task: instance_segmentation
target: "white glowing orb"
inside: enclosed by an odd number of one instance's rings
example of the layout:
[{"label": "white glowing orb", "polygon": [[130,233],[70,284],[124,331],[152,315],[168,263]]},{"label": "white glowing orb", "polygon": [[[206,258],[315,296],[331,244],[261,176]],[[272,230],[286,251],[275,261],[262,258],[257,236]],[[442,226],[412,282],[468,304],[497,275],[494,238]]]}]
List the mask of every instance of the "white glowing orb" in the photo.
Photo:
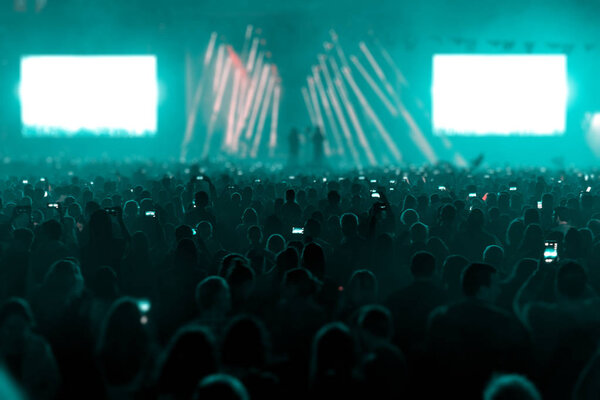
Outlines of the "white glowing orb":
[{"label": "white glowing orb", "polygon": [[157,106],[158,94],[156,56],[28,56],[21,59],[21,76],[20,87],[21,111],[24,136],[68,136],[85,135],[140,136],[153,135],[157,129]]},{"label": "white glowing orb", "polygon": [[566,57],[562,55],[434,55],[433,60],[433,77],[432,90],[434,131],[439,134],[472,135],[507,135],[511,134],[530,135],[555,135],[565,133],[566,113],[568,91]]}]

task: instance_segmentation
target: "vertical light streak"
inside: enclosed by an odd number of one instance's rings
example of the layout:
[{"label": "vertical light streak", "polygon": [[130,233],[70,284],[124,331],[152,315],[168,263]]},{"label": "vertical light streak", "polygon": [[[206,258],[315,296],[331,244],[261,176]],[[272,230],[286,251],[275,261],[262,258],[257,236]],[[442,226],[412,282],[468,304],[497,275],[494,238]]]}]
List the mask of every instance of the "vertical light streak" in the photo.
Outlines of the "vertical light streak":
[{"label": "vertical light streak", "polygon": [[225,55],[225,47],[222,43],[218,48],[217,55],[214,77],[213,86],[213,92],[217,92],[220,82],[220,78],[222,73],[223,65],[223,59]]},{"label": "vertical light streak", "polygon": [[335,82],[337,87],[344,105],[352,123],[357,134],[359,140],[364,150],[370,165],[376,165],[376,161],[370,146],[367,140],[359,121],[353,106],[348,97],[342,85],[342,81],[336,77]]},{"label": "vertical light streak", "polygon": [[241,71],[235,70],[233,90],[230,102],[227,125],[225,146],[230,148],[232,146],[234,134],[235,124],[235,116],[237,103],[237,99],[240,85]]},{"label": "vertical light streak", "polygon": [[224,70],[221,77],[216,99],[214,104],[210,121],[208,126],[204,149],[203,154],[203,159],[207,156],[210,151],[210,145],[214,131],[214,127],[221,107],[223,97],[231,68],[231,58],[227,57],[225,64]]},{"label": "vertical light streak", "polygon": [[274,93],[273,106],[271,118],[271,125],[269,145],[270,151],[270,156],[273,157],[275,149],[277,145],[277,136],[278,122],[279,108],[281,88],[278,82],[274,89]]},{"label": "vertical light streak", "polygon": [[187,113],[186,127],[183,141],[181,146],[180,159],[183,163],[185,161],[187,154],[188,146],[191,141],[192,140],[197,116],[199,110],[200,102],[202,97],[203,89],[208,78],[208,68],[213,58],[213,51],[217,35],[214,31],[211,35],[204,59],[204,72],[197,85],[188,114]]},{"label": "vertical light streak", "polygon": [[311,76],[307,76],[309,91],[314,108],[317,125],[321,131],[324,137],[324,146],[325,153],[328,157],[331,153],[328,139],[327,138],[327,132],[322,115],[316,91],[315,86],[314,78]]},{"label": "vertical light streak", "polygon": [[249,24],[246,29],[245,36],[244,44],[242,50],[241,57],[244,58],[249,55],[248,54],[249,48],[251,38],[252,38],[253,29],[253,25]]},{"label": "vertical light streak", "polygon": [[362,164],[358,153],[356,147],[353,142],[350,130],[346,121],[339,103],[338,103],[334,89],[328,86],[327,91],[330,99],[332,103],[333,108],[338,118],[343,133],[348,145],[351,154],[356,166],[362,169]]},{"label": "vertical light streak", "polygon": [[254,65],[255,60],[257,52],[259,42],[259,38],[254,38],[252,42],[252,44],[249,57],[247,62],[246,69],[250,72],[251,72]]},{"label": "vertical light streak", "polygon": [[349,127],[337,97],[336,90],[327,66],[325,55],[318,55],[319,62],[327,87],[327,93],[332,105],[347,143],[356,165],[360,165],[360,158],[358,154],[351,135]]},{"label": "vertical light streak", "polygon": [[[238,139],[246,123],[257,88],[263,67],[262,67],[264,56],[264,52],[261,51],[255,64],[253,76],[246,91],[245,96],[241,100],[243,104],[239,107],[240,113],[235,134],[234,146],[238,145],[239,141]],[[237,146],[233,149],[237,151]]]},{"label": "vertical light streak", "polygon": [[344,149],[339,131],[338,131],[336,122],[331,110],[320,76],[318,67],[313,66],[312,71],[315,84],[318,93],[319,93],[325,114],[327,118],[336,144],[338,154],[344,154]]},{"label": "vertical light streak", "polygon": [[256,99],[253,103],[252,111],[246,132],[245,139],[248,140],[252,137],[256,120],[258,115],[258,111],[261,105],[265,90],[266,85],[269,78],[269,71],[270,67],[269,64],[265,64],[262,71],[260,81],[258,88]]},{"label": "vertical light streak", "polygon": [[311,125],[316,126],[317,124],[316,118],[313,109],[310,98],[309,97],[308,89],[306,87],[302,87],[301,91],[309,116],[311,123]]},{"label": "vertical light streak", "polygon": [[334,77],[334,82],[342,103],[344,106],[356,133],[359,141],[364,150],[370,165],[375,165],[376,163],[373,154],[357,116],[354,108],[347,93],[342,75],[336,61],[332,56],[329,59],[332,69]]},{"label": "vertical light streak", "polygon": [[210,37],[208,46],[204,59],[204,67],[207,67],[210,62],[212,58],[216,41],[217,37],[217,33],[216,32],[212,32]]},{"label": "vertical light streak", "polygon": [[270,107],[271,98],[273,93],[276,77],[273,73],[270,80],[266,90],[266,95],[263,102],[262,107],[260,114],[253,144],[250,154],[251,158],[256,158],[258,150],[262,136],[266,118],[268,111]]}]

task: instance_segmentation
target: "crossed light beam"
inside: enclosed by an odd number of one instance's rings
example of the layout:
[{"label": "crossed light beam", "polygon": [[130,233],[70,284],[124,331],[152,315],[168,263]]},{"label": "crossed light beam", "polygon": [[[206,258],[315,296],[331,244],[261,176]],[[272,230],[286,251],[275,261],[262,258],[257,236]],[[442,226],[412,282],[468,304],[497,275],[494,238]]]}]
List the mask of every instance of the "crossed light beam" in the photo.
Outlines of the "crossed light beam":
[{"label": "crossed light beam", "polygon": [[[188,93],[186,99],[187,118],[185,132],[181,147],[180,159],[183,163],[187,158],[192,142],[202,141],[200,156],[204,158],[211,156],[217,151],[239,158],[251,157],[256,158],[263,148],[272,156],[277,145],[279,106],[281,95],[281,80],[277,70],[270,60],[270,53],[265,50],[265,40],[260,37],[260,30],[248,25],[245,32],[243,46],[239,55],[231,44],[221,41],[217,32],[211,34],[203,59],[202,65],[196,68],[193,64],[194,57],[186,56],[186,76],[188,80]],[[196,123],[200,117],[207,122],[206,126],[198,127]],[[196,71],[200,79],[194,83],[189,81]]]}]

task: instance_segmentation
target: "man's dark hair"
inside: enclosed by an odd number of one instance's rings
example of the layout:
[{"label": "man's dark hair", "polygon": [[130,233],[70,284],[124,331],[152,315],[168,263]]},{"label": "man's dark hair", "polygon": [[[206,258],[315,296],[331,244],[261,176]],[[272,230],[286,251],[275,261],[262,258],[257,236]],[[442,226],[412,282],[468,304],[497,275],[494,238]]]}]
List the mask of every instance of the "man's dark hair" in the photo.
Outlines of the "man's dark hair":
[{"label": "man's dark hair", "polygon": [[199,191],[194,194],[194,197],[195,205],[199,207],[203,207],[207,206],[209,202],[209,198],[208,194],[204,191]]},{"label": "man's dark hair", "polygon": [[50,240],[55,241],[60,241],[62,234],[62,227],[60,223],[54,219],[50,219],[41,224],[41,229],[44,235]]},{"label": "man's dark hair", "polygon": [[380,305],[367,305],[360,308],[358,319],[358,324],[361,328],[375,336],[386,339],[392,336],[393,324],[392,315],[388,309]]},{"label": "man's dark hair", "polygon": [[199,282],[195,290],[195,298],[197,306],[202,310],[209,309],[215,306],[220,297],[220,293],[225,293],[229,291],[229,285],[226,280],[218,276],[210,276]]},{"label": "man's dark hair", "polygon": [[491,287],[492,276],[497,270],[489,264],[479,263],[472,263],[466,267],[462,273],[461,280],[463,292],[466,296],[471,297],[476,296],[481,287]]},{"label": "man's dark hair", "polygon": [[288,189],[286,192],[285,199],[286,197],[286,201],[291,202],[293,202],[295,199],[295,193],[293,189]]},{"label": "man's dark hair", "polygon": [[436,262],[435,257],[429,252],[422,251],[414,254],[412,258],[410,268],[412,275],[416,278],[428,278],[432,276],[435,270]]},{"label": "man's dark hair", "polygon": [[185,225],[179,225],[175,230],[175,234],[176,242],[178,243],[182,240],[186,238],[191,239],[193,238],[193,232],[192,228],[188,225],[183,224]]}]

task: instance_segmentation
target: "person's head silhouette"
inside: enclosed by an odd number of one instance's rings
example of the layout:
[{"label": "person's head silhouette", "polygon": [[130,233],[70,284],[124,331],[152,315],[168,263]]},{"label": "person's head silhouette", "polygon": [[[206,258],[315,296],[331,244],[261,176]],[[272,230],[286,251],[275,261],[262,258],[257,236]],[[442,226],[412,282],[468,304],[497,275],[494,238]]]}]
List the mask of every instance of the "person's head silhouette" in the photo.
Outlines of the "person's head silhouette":
[{"label": "person's head silhouette", "polygon": [[542,398],[539,392],[533,383],[524,376],[516,374],[502,374],[493,377],[486,387],[483,394],[483,400],[541,400]]},{"label": "person's head silhouette", "polygon": [[288,189],[285,194],[286,202],[292,203],[296,201],[295,200],[296,195],[294,190],[292,189]]},{"label": "person's head silhouette", "polygon": [[218,372],[219,366],[217,351],[214,339],[208,331],[200,327],[185,327],[176,332],[168,344],[160,361],[157,388],[159,393],[173,396],[177,398],[190,398],[196,388],[198,381],[212,374]]},{"label": "person's head silhouette", "polygon": [[302,254],[302,267],[307,269],[316,277],[321,280],[323,280],[325,273],[325,255],[322,248],[318,244],[314,243],[308,243],[304,248]]},{"label": "person's head silhouette", "polygon": [[219,373],[217,374],[210,375],[200,381],[192,398],[194,400],[250,400],[250,397],[246,388],[242,382],[237,378],[231,375]]},{"label": "person's head silhouette", "polygon": [[132,382],[144,367],[150,344],[150,335],[146,328],[147,316],[142,314],[137,302],[133,298],[125,297],[116,301],[109,310],[102,325],[98,347],[98,357],[101,370],[108,384],[115,385],[124,385]]},{"label": "person's head silhouette", "polygon": [[313,384],[318,384],[318,380],[331,376],[349,377],[356,361],[356,352],[354,339],[348,327],[344,323],[337,322],[327,324],[320,329],[315,336],[312,347],[311,368],[311,380]]},{"label": "person's head silhouette", "polygon": [[199,191],[195,193],[194,198],[194,204],[197,208],[201,208],[202,209],[209,205],[209,198],[208,194],[204,191]]},{"label": "person's head silhouette", "polygon": [[360,306],[368,304],[377,303],[379,294],[378,282],[376,277],[370,270],[357,270],[352,275],[345,291],[351,304],[355,306]]},{"label": "person's head silhouette", "polygon": [[351,213],[346,213],[341,216],[340,220],[340,224],[342,233],[345,237],[351,237],[356,235],[358,230],[358,218],[355,214]]},{"label": "person's head silhouette", "polygon": [[428,227],[424,224],[420,222],[416,222],[411,225],[409,230],[411,243],[424,245],[428,239],[429,231]]},{"label": "person's head silhouette", "polygon": [[559,267],[556,277],[556,291],[558,302],[569,302],[578,301],[584,298],[587,284],[587,275],[584,268],[578,263],[571,261],[567,261]]},{"label": "person's head silhouette", "polygon": [[496,280],[496,269],[488,264],[480,263],[472,263],[465,268],[462,273],[461,280],[463,292],[468,298],[472,298],[489,302],[493,302],[498,294],[498,286]]},{"label": "person's head silhouette", "polygon": [[222,351],[222,362],[230,367],[262,369],[266,367],[269,348],[266,330],[262,322],[255,317],[247,315],[242,315],[234,318],[230,323],[223,338]]},{"label": "person's head silhouette", "polygon": [[198,309],[201,313],[214,313],[224,315],[229,312],[231,305],[231,295],[229,285],[224,278],[217,276],[210,276],[201,281],[197,286],[195,292],[195,298]]},{"label": "person's head silhouette", "polygon": [[389,310],[381,305],[365,305],[359,309],[358,318],[358,325],[361,329],[378,338],[388,340],[392,339],[393,331],[393,323],[392,316]]},{"label": "person's head silhouette", "polygon": [[427,280],[433,278],[435,271],[436,265],[436,261],[434,256],[428,252],[422,251],[414,254],[411,260],[410,269],[412,274],[415,279]]},{"label": "person's head silhouette", "polygon": [[488,245],[484,251],[483,256],[483,262],[492,266],[501,272],[504,268],[504,252],[503,248],[497,245]]}]

